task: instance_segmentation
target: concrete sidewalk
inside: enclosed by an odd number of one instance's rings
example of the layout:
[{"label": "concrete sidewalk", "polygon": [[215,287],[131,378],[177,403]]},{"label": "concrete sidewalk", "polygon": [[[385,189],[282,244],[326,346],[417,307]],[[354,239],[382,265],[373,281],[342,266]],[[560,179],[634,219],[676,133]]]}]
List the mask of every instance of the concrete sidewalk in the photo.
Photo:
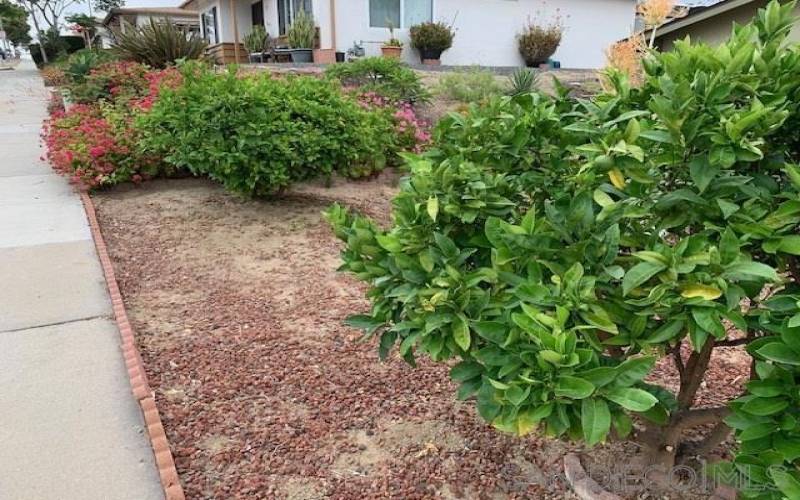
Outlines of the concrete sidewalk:
[{"label": "concrete sidewalk", "polygon": [[0,71],[0,500],[142,500],[165,498],[140,410],[132,394],[105,283],[80,198],[68,184],[40,160],[39,131],[46,114],[46,92],[33,64],[24,61],[16,70]]}]

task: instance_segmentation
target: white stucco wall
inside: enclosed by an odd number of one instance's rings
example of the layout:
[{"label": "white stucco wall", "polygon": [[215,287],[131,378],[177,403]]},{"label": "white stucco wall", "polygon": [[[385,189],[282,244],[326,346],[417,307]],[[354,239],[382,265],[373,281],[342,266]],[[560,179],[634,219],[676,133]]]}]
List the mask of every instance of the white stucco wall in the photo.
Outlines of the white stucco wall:
[{"label": "white stucco wall", "polygon": [[[516,35],[530,18],[549,19],[559,11],[566,28],[560,47],[554,56],[566,68],[596,68],[605,65],[605,49],[614,42],[629,35],[634,22],[635,0],[433,0],[434,20],[451,24],[457,29],[453,47],[442,55],[442,63],[448,65],[518,66],[524,64],[517,48]],[[369,0],[335,0],[336,42],[333,47],[331,23],[331,0],[313,0],[313,14],[320,31],[321,48],[334,48],[344,52],[356,42],[363,42],[367,55],[380,55],[380,44],[389,37],[388,29],[369,27]],[[233,25],[228,0],[198,0],[197,10],[201,12],[213,5],[218,6],[221,42],[233,42]],[[251,0],[235,0],[240,40],[251,30]],[[266,30],[273,36],[278,35],[277,0],[264,0]],[[419,62],[419,56],[410,46],[407,27],[403,26],[395,30],[395,35],[405,42],[404,59],[410,62]]]},{"label": "white stucco wall", "polygon": [[[635,0],[433,0],[434,20],[452,23],[456,30],[453,47],[442,55],[442,63],[449,65],[467,65],[516,66],[524,63],[517,50],[516,35],[523,27],[529,17],[549,18],[558,9],[566,27],[562,43],[554,57],[561,62],[563,67],[578,68],[594,68],[602,66],[605,61],[604,51],[612,43],[627,36],[631,31],[634,21]],[[336,50],[345,51],[352,46],[354,41],[363,41],[368,55],[380,55],[380,43],[388,38],[388,29],[369,27],[368,0],[336,0]],[[314,15],[321,30],[322,48],[330,48],[330,0],[314,0]],[[417,52],[410,48],[407,26],[395,30],[396,36],[405,42],[404,57],[409,62],[419,62]]]}]

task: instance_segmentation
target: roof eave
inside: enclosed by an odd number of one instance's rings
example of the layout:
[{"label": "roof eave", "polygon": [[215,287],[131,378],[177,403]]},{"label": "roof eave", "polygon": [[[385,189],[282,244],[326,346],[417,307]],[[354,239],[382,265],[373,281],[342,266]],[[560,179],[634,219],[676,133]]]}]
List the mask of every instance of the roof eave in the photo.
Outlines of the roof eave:
[{"label": "roof eave", "polygon": [[[697,23],[723,13],[753,2],[757,0],[727,0],[701,10],[693,14],[690,12],[687,16],[662,25],[656,29],[656,40],[662,36],[680,29]],[[645,34],[649,37],[652,30],[646,30]]]}]

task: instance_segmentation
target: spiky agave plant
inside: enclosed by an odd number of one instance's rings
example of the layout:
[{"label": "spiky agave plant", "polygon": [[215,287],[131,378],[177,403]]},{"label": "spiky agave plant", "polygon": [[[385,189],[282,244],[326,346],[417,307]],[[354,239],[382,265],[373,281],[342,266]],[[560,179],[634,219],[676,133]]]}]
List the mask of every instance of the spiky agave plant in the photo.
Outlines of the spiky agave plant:
[{"label": "spiky agave plant", "polygon": [[150,18],[149,22],[143,26],[127,26],[124,31],[114,32],[115,40],[113,48],[121,58],[147,64],[155,68],[163,68],[174,63],[180,59],[198,59],[203,57],[207,42],[195,34],[187,32],[173,23],[163,22]]},{"label": "spiky agave plant", "polygon": [[508,78],[509,80],[509,88],[507,94],[511,96],[516,96],[529,93],[535,91],[538,86],[539,75],[533,70],[525,68],[521,68],[513,72]]}]

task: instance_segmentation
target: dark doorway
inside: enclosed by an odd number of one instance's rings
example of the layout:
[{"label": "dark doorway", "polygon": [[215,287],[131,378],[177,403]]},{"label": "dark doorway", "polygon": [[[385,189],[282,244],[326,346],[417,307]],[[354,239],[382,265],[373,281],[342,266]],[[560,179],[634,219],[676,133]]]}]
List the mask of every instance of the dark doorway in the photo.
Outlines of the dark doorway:
[{"label": "dark doorway", "polygon": [[251,4],[251,17],[253,26],[265,26],[264,21],[264,7],[263,0],[259,0],[258,2]]}]

